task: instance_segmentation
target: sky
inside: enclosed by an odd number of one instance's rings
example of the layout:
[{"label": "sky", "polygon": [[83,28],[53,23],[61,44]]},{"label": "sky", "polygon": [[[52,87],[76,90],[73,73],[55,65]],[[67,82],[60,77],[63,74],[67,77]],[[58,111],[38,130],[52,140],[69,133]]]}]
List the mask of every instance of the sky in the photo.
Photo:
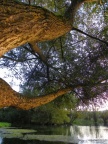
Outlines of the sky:
[{"label": "sky", "polygon": [[13,89],[18,92],[20,91],[20,87],[19,86],[21,82],[21,80],[14,78],[14,82],[12,84],[13,78],[11,77],[5,76],[8,75],[9,71],[5,68],[4,69],[0,69],[0,78],[3,78],[7,83],[11,85],[12,89]]}]

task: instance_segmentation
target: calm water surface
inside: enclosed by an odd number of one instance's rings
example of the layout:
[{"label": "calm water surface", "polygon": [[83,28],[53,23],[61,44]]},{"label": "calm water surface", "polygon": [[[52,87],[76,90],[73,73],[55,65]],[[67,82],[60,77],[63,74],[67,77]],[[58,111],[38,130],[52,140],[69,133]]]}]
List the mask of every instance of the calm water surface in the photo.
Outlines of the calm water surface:
[{"label": "calm water surface", "polygon": [[[69,143],[74,144],[108,144],[108,127],[104,127],[102,126],[98,127],[88,126],[63,126],[59,127],[36,127],[32,128],[37,130],[37,132],[32,134],[34,138],[34,139],[29,138],[30,135],[26,133],[23,136],[19,137],[17,137],[17,133],[15,138],[15,134],[14,133],[14,138],[12,137],[11,138],[7,137],[7,135],[1,133],[0,134],[0,144],[71,144]],[[7,134],[6,131],[4,132]],[[10,134],[12,135],[12,133]]]}]

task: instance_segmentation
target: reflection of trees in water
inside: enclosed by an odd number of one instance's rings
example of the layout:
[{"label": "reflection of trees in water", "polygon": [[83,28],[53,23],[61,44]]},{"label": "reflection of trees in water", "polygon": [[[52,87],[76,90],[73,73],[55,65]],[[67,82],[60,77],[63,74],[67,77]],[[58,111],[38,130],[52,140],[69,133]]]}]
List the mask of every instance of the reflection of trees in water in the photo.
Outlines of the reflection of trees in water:
[{"label": "reflection of trees in water", "polygon": [[43,125],[40,129],[40,125],[39,127],[37,127],[35,128],[40,130],[38,130],[38,134],[42,134],[53,135],[68,135],[66,136],[71,135],[70,128],[70,126],[47,126],[49,127],[45,126],[43,128]]},{"label": "reflection of trees in water", "polygon": [[77,137],[79,135],[81,137],[83,137],[84,136],[82,132],[81,131],[81,127],[79,126],[71,126],[70,129],[71,136],[73,136]]},{"label": "reflection of trees in water", "polygon": [[[85,144],[88,144],[88,142],[95,143],[107,143],[108,141],[108,128],[106,127],[85,126],[63,126],[57,127],[51,126],[53,127],[47,127],[48,126],[40,128],[43,132],[45,137],[46,137],[45,135],[49,135],[47,140],[49,140],[50,137],[52,139],[50,139],[51,141],[47,141],[31,140],[22,140],[17,138],[16,140],[16,138],[8,139],[9,138],[3,139],[3,140],[0,144],[55,144],[55,143],[56,142],[56,144],[65,144],[63,142],[67,137],[67,141],[69,142],[74,140],[78,140],[78,138],[80,142],[84,142],[84,144],[87,140],[87,143]],[[40,133],[38,130],[39,128],[37,128],[37,131],[36,135],[40,135]],[[56,141],[57,139],[58,141],[58,138],[62,140],[62,142],[57,142]],[[54,142],[53,140],[55,139],[56,140]],[[41,134],[42,136],[43,134],[41,132]]]},{"label": "reflection of trees in water", "polygon": [[[16,138],[11,139],[7,138],[5,138],[4,140],[3,138],[3,143],[0,144],[55,144],[55,142],[44,141],[34,140],[23,140]],[[56,144],[65,144],[62,142],[56,142]]]},{"label": "reflection of trees in water", "polygon": [[91,135],[95,135],[96,138],[98,138],[100,134],[100,130],[99,126],[91,126],[89,127],[90,133]]},{"label": "reflection of trees in water", "polygon": [[2,144],[3,140],[0,136],[0,144]]},{"label": "reflection of trees in water", "polygon": [[[27,141],[22,140],[14,138],[13,139],[5,138],[4,137],[3,142],[2,144],[13,144],[11,143],[16,144],[28,144]],[[31,144],[30,142],[29,144]],[[33,144],[33,143],[32,142],[32,144]]]},{"label": "reflection of trees in water", "polygon": [[70,129],[71,136],[74,136],[78,138],[85,138],[86,137],[91,139],[94,138],[99,138],[101,134],[101,130],[100,127],[96,126],[71,126]]}]

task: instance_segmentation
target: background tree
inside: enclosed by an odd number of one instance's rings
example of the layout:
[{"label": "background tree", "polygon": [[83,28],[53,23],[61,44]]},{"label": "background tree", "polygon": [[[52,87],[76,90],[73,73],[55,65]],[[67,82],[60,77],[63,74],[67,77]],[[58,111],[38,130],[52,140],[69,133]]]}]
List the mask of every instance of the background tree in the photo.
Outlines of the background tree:
[{"label": "background tree", "polygon": [[77,101],[73,94],[69,94],[71,95],[65,95],[55,100],[54,101],[47,104],[34,109],[33,112],[31,119],[32,123],[44,125],[47,124],[47,125],[51,124],[49,125],[64,124],[68,124],[70,123],[72,118],[70,117],[70,113],[73,109],[74,111],[77,104]]},{"label": "background tree", "polygon": [[104,126],[108,126],[108,111],[107,110],[102,112],[101,111],[100,116],[103,121]]}]

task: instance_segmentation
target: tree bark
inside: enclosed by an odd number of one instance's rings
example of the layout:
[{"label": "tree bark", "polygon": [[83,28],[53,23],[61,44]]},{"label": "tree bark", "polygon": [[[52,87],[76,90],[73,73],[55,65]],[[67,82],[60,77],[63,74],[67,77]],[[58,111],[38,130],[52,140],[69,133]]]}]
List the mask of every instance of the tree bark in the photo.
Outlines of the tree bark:
[{"label": "tree bark", "polygon": [[65,34],[71,30],[72,29],[74,20],[75,14],[77,10],[81,5],[82,3],[88,1],[86,2],[93,1],[98,1],[96,0],[72,0],[72,3],[67,11],[64,16],[58,16],[51,12],[41,7],[36,6],[32,6],[16,2],[15,0],[6,0],[6,2],[3,1],[5,0],[0,0],[0,57],[1,57],[7,52],[14,48],[22,45],[28,42],[35,41],[37,42],[51,40],[59,37]]},{"label": "tree bark", "polygon": [[44,54],[43,54],[41,49],[36,45],[36,42],[31,42],[30,45],[34,52],[36,52],[39,56],[42,61],[47,65],[49,65],[47,63],[47,59]]},{"label": "tree bark", "polygon": [[7,84],[4,80],[0,79],[0,108],[13,106],[14,107],[22,109],[27,110],[37,107],[50,102],[56,98],[63,95],[64,94],[68,93],[70,92],[72,88],[68,87],[68,88],[61,89],[57,91],[47,95],[41,96],[37,96],[37,97],[35,96],[31,98],[27,96],[21,94],[15,91],[11,88],[9,84]]},{"label": "tree bark", "polygon": [[39,7],[36,6],[36,7],[26,5],[17,3],[9,0],[6,4],[2,4],[4,3],[0,1],[0,44],[0,57],[5,53],[12,49],[13,48],[20,46],[28,42],[35,41],[37,42],[51,40],[56,38],[66,33],[71,30],[72,27],[70,23],[63,17],[54,15],[53,13],[43,8]]}]

